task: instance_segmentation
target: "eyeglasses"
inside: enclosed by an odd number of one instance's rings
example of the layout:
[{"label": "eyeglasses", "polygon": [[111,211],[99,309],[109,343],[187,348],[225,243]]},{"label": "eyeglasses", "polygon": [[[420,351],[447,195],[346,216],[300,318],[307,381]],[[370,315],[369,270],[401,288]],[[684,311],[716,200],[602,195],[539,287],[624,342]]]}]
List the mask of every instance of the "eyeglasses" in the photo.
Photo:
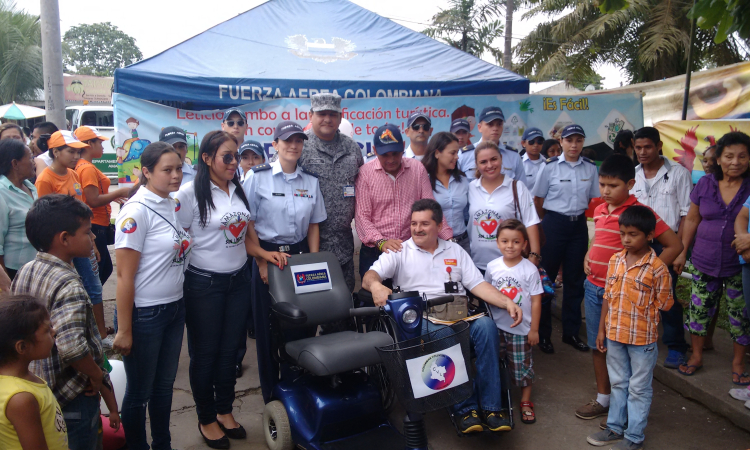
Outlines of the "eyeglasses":
[{"label": "eyeglasses", "polygon": [[431,129],[431,125],[429,124],[414,124],[410,127],[415,131],[420,131],[420,129],[425,130],[423,131],[428,131]]},{"label": "eyeglasses", "polygon": [[542,138],[536,138],[538,139],[529,140],[528,143],[532,145],[541,145],[544,143],[544,139]]},{"label": "eyeglasses", "polygon": [[234,161],[239,163],[241,156],[237,153],[225,153],[223,156],[222,160],[225,165],[229,165],[230,164]]},{"label": "eyeglasses", "polygon": [[235,125],[235,124],[240,127],[244,126],[246,122],[243,120],[234,121],[230,120],[228,120],[224,123],[226,123],[228,127],[234,127]]}]

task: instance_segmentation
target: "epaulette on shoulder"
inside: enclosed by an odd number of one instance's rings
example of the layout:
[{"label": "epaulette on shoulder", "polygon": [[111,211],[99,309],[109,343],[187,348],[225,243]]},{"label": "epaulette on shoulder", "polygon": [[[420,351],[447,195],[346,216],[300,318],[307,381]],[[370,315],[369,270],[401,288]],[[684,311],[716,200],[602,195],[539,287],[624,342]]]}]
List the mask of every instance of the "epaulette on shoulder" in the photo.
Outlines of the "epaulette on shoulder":
[{"label": "epaulette on shoulder", "polygon": [[507,145],[505,145],[503,146],[505,150],[510,151],[516,153],[519,151],[514,148]]},{"label": "epaulette on shoulder", "polygon": [[462,148],[461,147],[461,152],[467,152],[475,149],[475,146],[472,144],[470,144],[466,146]]},{"label": "epaulette on shoulder", "polygon": [[544,162],[549,163],[550,163],[558,161],[559,157],[551,157],[553,158],[549,158]]},{"label": "epaulette on shoulder", "polygon": [[316,172],[306,168],[307,167],[301,166],[301,168],[302,172],[317,178],[319,177],[319,174]]},{"label": "epaulette on shoulder", "polygon": [[582,156],[581,158],[586,162],[590,163],[591,164],[596,165],[596,163],[592,160],[590,158],[584,157]]},{"label": "epaulette on shoulder", "polygon": [[371,152],[366,154],[367,159],[368,158],[376,156],[375,150]]},{"label": "epaulette on shoulder", "polygon": [[257,165],[251,168],[252,171],[256,173],[262,171],[271,169],[271,165],[269,164],[264,163],[264,164]]}]

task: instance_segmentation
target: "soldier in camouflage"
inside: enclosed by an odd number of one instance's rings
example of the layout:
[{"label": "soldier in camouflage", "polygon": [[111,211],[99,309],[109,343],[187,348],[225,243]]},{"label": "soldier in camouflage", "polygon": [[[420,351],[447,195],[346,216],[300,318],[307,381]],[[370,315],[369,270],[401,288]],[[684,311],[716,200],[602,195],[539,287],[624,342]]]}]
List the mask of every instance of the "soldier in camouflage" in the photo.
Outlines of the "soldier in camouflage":
[{"label": "soldier in camouflage", "polygon": [[312,96],[310,118],[313,127],[306,132],[308,139],[304,144],[302,155],[298,163],[304,167],[317,173],[320,187],[324,200],[327,215],[327,219],[320,224],[320,250],[333,252],[339,260],[349,289],[353,291],[355,286],[353,254],[355,250],[351,225],[355,212],[355,192],[354,188],[359,169],[364,163],[360,148],[354,140],[338,131],[341,120],[341,97],[331,93],[321,93]]}]

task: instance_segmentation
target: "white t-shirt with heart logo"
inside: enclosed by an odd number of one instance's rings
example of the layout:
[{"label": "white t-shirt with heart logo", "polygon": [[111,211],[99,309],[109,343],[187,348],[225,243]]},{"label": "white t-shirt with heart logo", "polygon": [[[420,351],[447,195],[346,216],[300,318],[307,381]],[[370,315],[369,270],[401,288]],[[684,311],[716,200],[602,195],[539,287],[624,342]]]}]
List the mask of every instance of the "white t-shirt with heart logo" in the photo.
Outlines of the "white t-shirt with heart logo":
[{"label": "white t-shirt with heart logo", "polygon": [[522,321],[518,326],[511,328],[513,321],[506,310],[488,304],[491,315],[498,328],[509,333],[519,335],[528,335],[531,325],[532,313],[531,296],[540,295],[544,292],[538,268],[532,263],[526,259],[512,267],[507,267],[502,256],[488,263],[484,279],[514,301],[522,310],[523,317]]},{"label": "white t-shirt with heart logo", "polygon": [[181,226],[188,230],[193,239],[193,248],[190,260],[190,265],[210,272],[226,274],[235,272],[242,268],[247,261],[247,255],[245,245],[245,237],[251,217],[249,210],[237,193],[236,186],[230,181],[229,186],[229,195],[212,182],[210,190],[215,209],[208,209],[207,222],[205,227],[201,226],[198,203],[195,196],[194,181],[181,186],[175,198],[179,205],[177,216]]},{"label": "white t-shirt with heart logo", "polygon": [[502,221],[514,218],[524,219],[522,221],[527,228],[541,222],[534,207],[533,198],[523,182],[518,182],[516,186],[521,214],[518,218],[515,208],[512,186],[513,180],[507,175],[502,184],[490,193],[481,185],[481,178],[471,182],[469,186],[469,213],[468,230],[469,234],[472,260],[479,269],[485,270],[489,262],[502,256],[497,246],[496,240],[498,227]]}]

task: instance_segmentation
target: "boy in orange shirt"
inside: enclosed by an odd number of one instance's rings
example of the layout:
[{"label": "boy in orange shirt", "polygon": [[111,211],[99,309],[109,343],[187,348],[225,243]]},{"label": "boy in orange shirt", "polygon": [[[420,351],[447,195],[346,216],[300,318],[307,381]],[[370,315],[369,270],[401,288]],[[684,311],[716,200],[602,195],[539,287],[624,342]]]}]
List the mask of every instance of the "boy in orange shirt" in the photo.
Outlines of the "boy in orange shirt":
[{"label": "boy in orange shirt", "polygon": [[639,205],[628,208],[619,217],[620,236],[624,249],[612,256],[609,262],[603,305],[596,343],[597,349],[605,354],[612,387],[611,402],[607,423],[607,429],[588,436],[587,442],[597,447],[620,441],[610,448],[616,450],[637,450],[643,448],[644,434],[653,393],[652,382],[654,369],[658,354],[657,341],[660,310],[668,310],[673,304],[670,273],[666,264],[659,259],[648,243],[653,237],[657,220],[655,214],[646,206]]}]

